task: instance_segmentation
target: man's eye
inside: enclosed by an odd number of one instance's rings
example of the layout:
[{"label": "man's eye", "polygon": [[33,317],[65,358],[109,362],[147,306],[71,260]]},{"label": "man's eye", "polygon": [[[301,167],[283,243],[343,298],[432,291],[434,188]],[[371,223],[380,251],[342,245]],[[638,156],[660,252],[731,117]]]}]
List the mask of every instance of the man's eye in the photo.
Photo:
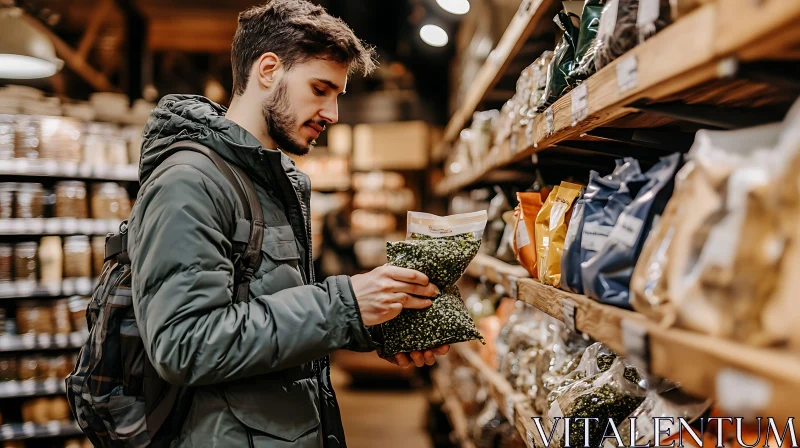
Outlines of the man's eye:
[{"label": "man's eye", "polygon": [[313,92],[314,90],[315,95],[320,96],[321,96],[325,93],[324,92],[323,90],[316,87],[313,87]]}]

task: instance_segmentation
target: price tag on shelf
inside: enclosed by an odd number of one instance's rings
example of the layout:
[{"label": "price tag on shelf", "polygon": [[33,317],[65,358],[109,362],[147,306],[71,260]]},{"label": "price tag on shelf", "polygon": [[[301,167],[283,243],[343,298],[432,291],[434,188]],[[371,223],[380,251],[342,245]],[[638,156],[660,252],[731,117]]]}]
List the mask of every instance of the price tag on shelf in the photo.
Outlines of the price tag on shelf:
[{"label": "price tag on shelf", "polygon": [[759,415],[765,410],[772,400],[773,391],[772,385],[764,379],[733,368],[726,368],[717,373],[716,380],[716,401],[720,409],[728,415],[734,415],[749,418]]},{"label": "price tag on shelf", "polygon": [[508,420],[513,423],[515,419],[515,403],[512,397],[506,397],[505,402],[505,414]]},{"label": "price tag on shelf", "polygon": [[36,432],[36,425],[31,422],[27,422],[22,425],[22,431],[23,435],[30,437],[34,436]]},{"label": "price tag on shelf", "polygon": [[20,393],[27,395],[31,395],[35,393],[36,391],[36,382],[33,380],[27,380],[22,382],[20,389]]},{"label": "price tag on shelf", "polygon": [[57,421],[52,421],[47,423],[45,430],[48,435],[55,435],[60,433],[61,431],[61,423]]},{"label": "price tag on shelf", "polygon": [[545,111],[545,122],[546,132],[548,136],[554,134],[554,113],[552,107],[548,107]]},{"label": "price tag on shelf", "polygon": [[572,300],[568,299],[562,299],[562,308],[563,320],[566,326],[570,331],[575,332],[577,331],[576,324],[576,308],[575,304]]},{"label": "price tag on shelf", "polygon": [[579,122],[585,119],[588,115],[589,106],[588,97],[588,84],[585,81],[572,91],[571,96],[572,125],[575,126]]},{"label": "price tag on shelf", "polygon": [[15,435],[15,433],[12,426],[8,424],[3,424],[5,425],[0,426],[0,434],[4,440],[12,439]]},{"label": "price tag on shelf", "polygon": [[616,66],[618,93],[622,94],[637,87],[638,83],[638,62],[635,54],[631,54],[631,55],[620,58]]}]

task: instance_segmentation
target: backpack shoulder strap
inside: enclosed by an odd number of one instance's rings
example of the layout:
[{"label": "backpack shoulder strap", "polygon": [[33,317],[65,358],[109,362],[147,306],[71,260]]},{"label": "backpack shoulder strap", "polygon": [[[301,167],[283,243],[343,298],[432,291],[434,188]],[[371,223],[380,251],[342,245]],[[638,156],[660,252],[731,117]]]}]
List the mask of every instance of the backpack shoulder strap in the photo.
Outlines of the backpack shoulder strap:
[{"label": "backpack shoulder strap", "polygon": [[181,141],[171,145],[164,151],[168,154],[186,150],[201,153],[210,159],[220,171],[233,188],[243,208],[244,216],[250,223],[250,232],[248,242],[243,251],[234,255],[235,280],[234,294],[238,300],[247,300],[249,293],[249,285],[255,272],[259,267],[261,259],[260,253],[263,240],[264,225],[263,211],[260,204],[255,186],[249,176],[239,167],[229,163],[213,150],[201,144],[191,141]]}]

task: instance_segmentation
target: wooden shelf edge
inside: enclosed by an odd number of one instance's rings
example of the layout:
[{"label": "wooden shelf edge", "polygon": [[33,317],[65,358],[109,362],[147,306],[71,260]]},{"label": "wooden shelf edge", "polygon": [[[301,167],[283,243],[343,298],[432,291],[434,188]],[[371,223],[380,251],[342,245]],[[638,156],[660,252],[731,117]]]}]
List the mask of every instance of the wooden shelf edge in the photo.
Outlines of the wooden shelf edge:
[{"label": "wooden shelf edge", "polygon": [[[524,129],[519,135],[517,141],[526,143],[506,151],[500,150],[499,158],[494,149],[483,164],[470,171],[444,178],[435,188],[436,195],[446,196],[462,189],[482,179],[488,172],[526,158],[537,152],[567,139],[578,138],[583,134],[633,112],[627,106],[640,99],[658,100],[721,77],[720,65],[732,56],[749,60],[780,54],[775,42],[785,46],[798,41],[798,34],[791,31],[791,23],[800,19],[800,3],[790,2],[791,6],[779,0],[763,0],[760,5],[742,0],[719,0],[706,4],[671,25],[652,38],[637,46],[596,73],[584,82],[588,92],[588,116],[573,125],[571,94],[565,95],[548,108],[552,111],[552,128],[549,128],[545,113],[534,118],[535,141],[528,145]],[[637,60],[637,84],[631,89],[620,93],[617,78],[617,66],[633,57]],[[769,36],[769,46],[764,40],[771,30],[784,32],[777,37]],[[751,17],[758,17],[757,23],[752,22]]]},{"label": "wooden shelf edge", "polygon": [[516,265],[511,265],[493,257],[485,254],[478,254],[469,265],[466,272],[470,276],[479,279],[485,276],[490,282],[501,285],[509,292],[516,291],[518,279],[526,278],[531,277],[524,267]]},{"label": "wooden shelf edge", "polygon": [[463,103],[455,112],[445,129],[443,142],[450,142],[455,140],[489,90],[496,85],[513,58],[518,52],[542,18],[543,14],[554,0],[533,0],[526,13],[522,14],[518,11],[506,29],[497,46],[491,53],[478,72],[470,87],[470,91]]},{"label": "wooden shelf edge", "polygon": [[[729,402],[733,407],[741,405],[735,401],[745,396],[747,411],[754,411],[758,415],[784,419],[796,413],[796,404],[800,399],[800,355],[778,349],[753,347],[707,335],[674,328],[664,328],[648,320],[641,314],[602,304],[585,296],[570,293],[527,279],[519,281],[519,299],[560,320],[564,319],[562,308],[563,299],[570,299],[575,305],[575,325],[577,329],[602,342],[621,355],[626,356],[626,346],[623,335],[623,321],[633,322],[645,330],[649,339],[649,369],[652,374],[678,382],[690,394],[716,400],[723,409]],[[742,409],[729,409],[736,412]]]}]

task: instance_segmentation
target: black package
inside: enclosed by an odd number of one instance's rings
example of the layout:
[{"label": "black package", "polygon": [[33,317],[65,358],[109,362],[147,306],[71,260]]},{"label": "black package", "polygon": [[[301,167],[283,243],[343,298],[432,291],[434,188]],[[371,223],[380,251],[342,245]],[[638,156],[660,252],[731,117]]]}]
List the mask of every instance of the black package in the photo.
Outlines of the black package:
[{"label": "black package", "polygon": [[573,22],[570,15],[564,12],[559,12],[554,19],[555,23],[564,31],[564,35],[555,49],[553,58],[548,68],[547,83],[544,94],[544,108],[550,106],[562,96],[569,91],[567,78],[574,65],[575,59],[575,48],[578,31]]},{"label": "black package", "polygon": [[608,0],[601,16],[599,27],[597,32],[595,48],[595,65],[597,70],[601,69],[617,58],[636,46],[639,41],[637,23],[639,0]]},{"label": "black package", "polygon": [[569,75],[568,83],[573,87],[590,76],[596,71],[595,64],[596,39],[603,9],[607,0],[586,0],[584,6],[581,18],[579,37],[576,44],[575,63],[573,68]]}]

